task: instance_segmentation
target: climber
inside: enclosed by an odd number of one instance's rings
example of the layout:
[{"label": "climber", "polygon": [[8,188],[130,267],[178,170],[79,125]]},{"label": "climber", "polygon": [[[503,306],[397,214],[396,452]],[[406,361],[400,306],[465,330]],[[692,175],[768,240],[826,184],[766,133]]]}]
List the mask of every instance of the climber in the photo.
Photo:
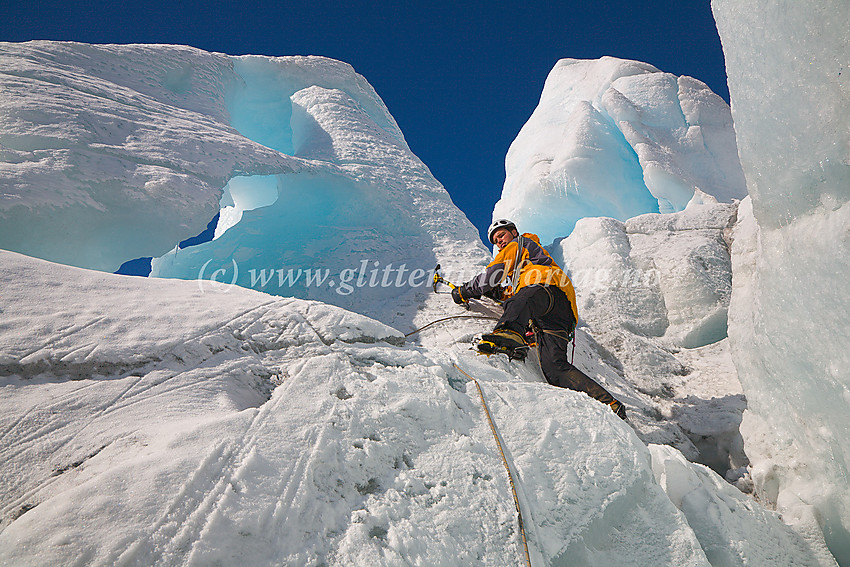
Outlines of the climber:
[{"label": "climber", "polygon": [[528,349],[525,334],[530,321],[536,335],[540,363],[545,378],[550,384],[584,392],[601,402],[609,405],[618,416],[625,419],[625,407],[606,390],[568,361],[567,348],[578,319],[575,292],[571,281],[541,245],[537,236],[530,233],[520,235],[514,223],[505,219],[497,219],[488,228],[488,239],[500,250],[495,258],[480,275],[452,290],[454,303],[462,304],[486,294],[491,297],[500,295],[504,301],[504,312],[492,332],[482,336],[479,348],[480,352],[491,353],[483,345],[495,346],[510,354],[515,349]]}]

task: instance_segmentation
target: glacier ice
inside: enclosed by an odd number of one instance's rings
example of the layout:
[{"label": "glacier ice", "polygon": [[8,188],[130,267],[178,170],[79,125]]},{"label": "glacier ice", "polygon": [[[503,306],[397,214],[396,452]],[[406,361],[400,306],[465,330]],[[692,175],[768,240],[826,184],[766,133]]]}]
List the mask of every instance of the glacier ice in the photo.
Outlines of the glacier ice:
[{"label": "glacier ice", "polygon": [[[342,271],[379,261],[381,271],[391,262],[398,305],[374,314],[387,320],[413,318],[428,271],[438,262],[461,257],[469,264],[486,262],[486,250],[478,244],[457,246],[457,239],[477,244],[476,230],[452,203],[447,193],[409,149],[398,126],[368,82],[345,63],[320,57],[227,56],[179,46],[95,45],[38,41],[0,45],[4,113],[0,113],[0,186],[14,188],[0,195],[0,247],[67,264],[113,272],[126,261],[154,255],[154,275],[195,279],[206,264],[212,272],[238,265],[244,278],[263,270],[331,270],[338,285]],[[333,289],[265,285],[266,292],[322,299],[352,306],[349,298]],[[180,250],[176,244],[196,234],[218,213],[220,224],[213,242]],[[331,254],[342,237],[349,242],[348,255]],[[244,235],[246,241],[240,255],[224,257]],[[263,222],[269,223],[273,241],[260,241]],[[283,226],[269,214],[282,213]]]},{"label": "glacier ice", "polygon": [[[479,380],[514,472],[534,564],[717,565],[716,558],[801,558],[801,565],[831,565],[810,543],[785,530],[777,517],[734,490],[711,471],[688,464],[673,448],[645,447],[626,423],[585,394],[549,387],[532,366],[476,358],[462,344],[469,323],[450,325],[417,345],[407,343],[400,332],[372,319],[319,302],[277,297],[238,287],[199,288],[197,282],[120,276],[54,264],[0,250],[0,280],[4,289],[0,330],[0,424],[0,560],[20,565],[65,564],[83,557],[87,562],[130,565],[233,563],[248,565],[319,563],[334,565],[456,564],[485,565],[521,562],[522,553],[511,490],[475,389],[452,365],[457,364]],[[599,372],[582,340],[578,363]]]},{"label": "glacier ice", "polygon": [[494,218],[509,218],[539,235],[544,244],[570,234],[578,218],[607,216],[622,220],[644,213],[682,211],[698,191],[726,202],[743,197],[747,193],[737,154],[729,109],[723,100],[697,79],[665,73],[648,64],[608,57],[597,60],[564,59],[558,62],[547,78],[539,104],[510,147],[506,160],[506,179],[501,198],[494,210]]},{"label": "glacier ice", "polygon": [[[153,276],[192,279],[221,270],[226,281],[274,294],[321,300],[371,315],[388,323],[409,324],[425,298],[435,264],[458,264],[457,235],[474,235],[474,228],[453,205],[447,193],[408,149],[399,131],[381,114],[375,117],[366,111],[367,107],[342,90],[311,86],[291,93],[292,86],[275,97],[291,99],[293,152],[310,163],[313,171],[273,176],[235,178],[230,181],[241,193],[228,189],[236,205],[222,208],[222,230],[217,230],[215,240],[185,249],[178,249],[153,260]],[[486,250],[477,242],[463,255],[475,265],[486,262]]]},{"label": "glacier ice", "polygon": [[4,319],[0,332],[3,444],[0,448],[0,560],[20,565],[66,564],[82,557],[88,562],[133,565],[239,563],[247,565],[287,564],[382,565],[432,563],[483,565],[512,563],[521,556],[513,498],[476,391],[452,365],[457,363],[479,379],[515,470],[533,557],[544,565],[579,556],[586,565],[634,564],[709,565],[685,519],[654,480],[649,451],[614,413],[579,392],[553,388],[526,370],[519,381],[508,364],[489,364],[461,347],[404,345],[401,333],[374,320],[318,302],[276,297],[242,288],[199,289],[195,282],[121,276],[62,266],[4,251],[0,256]]},{"label": "glacier ice", "polygon": [[576,289],[580,289],[579,308],[585,319],[601,326],[598,314],[614,318],[643,335],[665,338],[671,345],[694,349],[726,338],[726,322],[732,275],[728,241],[736,218],[736,204],[694,204],[678,213],[640,215],[623,223],[611,218],[589,218],[580,220],[570,237],[559,241],[553,248],[556,258],[569,267]]},{"label": "glacier ice", "polygon": [[850,470],[850,388],[847,370],[850,365],[850,295],[846,284],[850,276],[850,88],[848,84],[847,56],[850,43],[850,11],[842,0],[825,0],[817,3],[712,1],[712,6],[724,49],[737,142],[751,198],[741,204],[741,220],[734,235],[733,284],[729,328],[735,360],[749,403],[742,427],[757,494],[803,530],[822,531],[832,553],[841,565],[850,565]]},{"label": "glacier ice", "polygon": [[[599,345],[599,354],[615,358],[622,374],[638,391],[630,393],[633,406],[665,416],[653,426],[636,419],[632,422],[644,442],[672,444],[690,459],[706,464],[722,475],[748,464],[738,428],[745,403],[730,356],[726,336],[726,320],[731,291],[732,271],[729,242],[738,204],[720,203],[706,195],[694,199],[681,213],[653,213],[637,216],[624,223],[612,218],[585,218],[578,221],[572,233],[549,247],[554,259],[567,268],[575,286],[582,325]],[[637,400],[648,401],[646,409]]]},{"label": "glacier ice", "polygon": [[685,514],[712,567],[747,565],[786,565],[801,566],[835,565],[826,547],[812,547],[797,533],[784,523],[778,513],[767,510],[701,465],[696,465],[685,460],[681,454],[668,446],[650,445],[653,471],[657,480],[677,507]]},{"label": "glacier ice", "polygon": [[[577,330],[576,363],[633,408],[630,425],[582,394],[547,386],[534,366],[471,356],[467,347],[491,321],[446,321],[408,342],[401,333],[446,315],[455,306],[426,288],[435,260],[450,268],[487,261],[476,233],[414,155],[373,89],[346,64],[321,58],[230,57],[171,46],[110,46],[33,42],[1,45],[9,91],[0,172],[25,202],[4,208],[38,226],[40,215],[67,206],[70,221],[161,210],[164,201],[193,216],[192,227],[174,227],[153,214],[137,224],[102,226],[160,233],[169,252],[155,260],[157,274],[195,279],[205,269],[207,280],[135,279],[77,269],[0,251],[0,405],[0,560],[26,565],[77,560],[109,564],[270,562],[380,565],[406,563],[512,564],[521,551],[507,480],[476,398],[455,363],[480,379],[516,472],[534,561],[545,564],[577,559],[588,565],[703,565],[775,557],[800,558],[800,564],[834,565],[822,544],[810,509],[803,540],[783,528],[775,515],[735,492],[710,470],[689,465],[674,448],[645,447],[641,441],[667,443],[721,471],[742,466],[737,428],[743,406],[723,327],[729,296],[729,225],[738,207],[722,202],[741,195],[726,107],[698,81],[666,75],[645,64],[603,59],[586,82],[578,81],[580,129],[564,134],[581,160],[562,155],[580,173],[598,149],[613,189],[623,180],[643,189],[619,199],[629,220],[584,219],[574,234],[551,247],[579,282],[583,326]],[[91,230],[106,251],[86,250],[85,264],[98,254],[132,257],[140,250]],[[745,201],[738,264],[746,276],[755,229]],[[196,232],[221,209],[214,240],[180,250],[174,243]],[[60,100],[94,103],[78,122]],[[757,488],[781,486],[756,464]],[[185,185],[151,182],[150,172],[179,177]],[[282,280],[297,299],[268,295]],[[41,249],[63,252],[48,229]],[[119,115],[140,134],[122,137]],[[481,302],[477,315],[494,315],[493,307]]]},{"label": "glacier ice", "polygon": [[300,163],[241,136],[227,123],[226,93],[234,78],[229,58],[182,46],[119,46],[35,41],[19,44],[1,43],[3,111],[0,115],[0,186],[11,189],[0,197],[0,247],[68,264],[112,271],[129,259],[163,254],[177,243],[199,232],[218,211],[221,190],[234,171],[251,171],[261,164],[269,173],[301,170]]},{"label": "glacier ice", "polygon": [[214,228],[214,238],[220,237],[226,230],[235,225],[240,221],[244,212],[271,205],[278,199],[279,193],[278,185],[279,181],[278,177],[273,175],[255,175],[253,176],[237,176],[230,179],[223,189],[223,195],[220,201],[220,217]]}]

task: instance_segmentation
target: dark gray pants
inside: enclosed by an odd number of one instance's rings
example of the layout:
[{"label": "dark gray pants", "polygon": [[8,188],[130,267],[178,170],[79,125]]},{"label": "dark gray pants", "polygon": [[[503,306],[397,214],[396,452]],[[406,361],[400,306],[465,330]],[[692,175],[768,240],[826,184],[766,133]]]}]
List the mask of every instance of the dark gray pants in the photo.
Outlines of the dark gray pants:
[{"label": "dark gray pants", "polygon": [[[495,329],[509,329],[524,335],[529,321],[533,321],[539,331],[537,335],[539,357],[544,376],[549,383],[556,386],[584,392],[603,403],[608,404],[615,400],[609,392],[569,362],[567,354],[568,342],[566,337],[574,330],[576,323],[569,300],[562,290],[555,286],[532,285],[522,288],[512,297],[504,303],[504,313],[497,324]],[[556,331],[556,335],[545,331]]]}]

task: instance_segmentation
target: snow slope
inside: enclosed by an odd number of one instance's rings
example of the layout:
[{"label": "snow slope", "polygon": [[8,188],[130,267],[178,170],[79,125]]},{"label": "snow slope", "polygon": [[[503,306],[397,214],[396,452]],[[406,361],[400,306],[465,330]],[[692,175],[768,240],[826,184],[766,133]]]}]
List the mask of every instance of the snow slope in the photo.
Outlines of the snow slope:
[{"label": "snow slope", "polygon": [[[708,565],[705,552],[738,558],[726,564],[763,564],[780,554],[796,565],[818,565],[807,545],[773,514],[722,488],[723,481],[677,457],[675,450],[647,449],[627,424],[586,395],[543,384],[532,366],[478,358],[463,348],[463,337],[450,327],[438,335],[461,346],[404,344],[403,334],[376,321],[328,305],[227,286],[207,290],[193,282],[135,278],[88,271],[0,252],[2,372],[0,470],[0,563],[19,565],[72,564],[100,565],[317,564],[340,565],[514,565],[521,561],[521,543],[507,477],[475,389],[455,365],[479,380],[514,473],[534,565]],[[708,498],[708,515],[693,519],[693,498]],[[725,532],[706,519],[722,509]],[[677,490],[672,502],[655,479]]]}]

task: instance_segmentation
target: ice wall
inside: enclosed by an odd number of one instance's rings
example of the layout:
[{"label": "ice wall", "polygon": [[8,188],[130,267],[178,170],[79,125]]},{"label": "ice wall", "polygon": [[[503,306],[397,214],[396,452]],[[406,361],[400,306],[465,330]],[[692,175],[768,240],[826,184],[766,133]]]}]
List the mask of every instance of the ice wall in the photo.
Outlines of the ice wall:
[{"label": "ice wall", "polygon": [[199,233],[218,210],[222,187],[235,172],[263,169],[266,173],[302,170],[305,165],[242,136],[228,124],[227,96],[237,80],[228,57],[182,46],[104,45],[37,41],[0,44],[0,89],[2,93],[0,121],[0,247],[67,264],[114,272],[126,260],[164,253],[180,241]]},{"label": "ice wall", "polygon": [[663,337],[668,345],[681,348],[699,348],[726,338],[726,318],[731,286],[731,267],[727,239],[736,218],[736,204],[702,203],[693,202],[684,211],[664,215],[655,213],[637,216],[624,223],[608,218],[581,219],[571,235],[553,247],[554,257],[568,267],[578,294],[579,309],[583,319],[596,327],[625,326],[634,332],[647,337]]},{"label": "ice wall", "polygon": [[630,423],[645,442],[670,444],[691,460],[706,464],[733,483],[743,475],[747,461],[738,427],[746,404],[729,352],[726,328],[732,278],[729,244],[738,204],[717,203],[704,196],[693,200],[681,213],[651,213],[634,217],[624,223],[612,218],[580,218],[570,236],[549,247],[554,259],[568,270],[576,289],[581,325],[601,346],[595,356],[616,360],[621,380],[635,385],[630,406],[635,408]]},{"label": "ice wall", "polygon": [[[353,82],[354,73],[331,75],[337,86],[305,85],[303,67],[275,58],[248,57],[236,60],[235,69],[240,77],[247,77],[229,103],[230,113],[240,131],[309,163],[310,171],[272,175],[238,176],[230,180],[222,204],[222,215],[214,240],[190,248],[176,249],[152,261],[152,276],[210,280],[223,281],[278,295],[316,299],[369,315],[407,329],[413,315],[422,310],[426,302],[436,300],[428,287],[435,264],[464,265],[486,263],[487,253],[476,237],[476,232],[423,163],[411,153],[392,117],[365,81]],[[320,68],[312,73],[321,77],[329,74]]]},{"label": "ice wall", "polygon": [[747,193],[735,147],[734,133],[728,106],[703,83],[688,76],[677,77],[645,63],[607,57],[597,60],[561,59],[548,76],[537,108],[512,144],[506,159],[506,179],[502,195],[494,210],[494,218],[505,217],[538,234],[545,244],[570,233],[579,218],[609,216],[623,221],[642,213],[682,211],[698,189],[726,203]]},{"label": "ice wall", "polygon": [[729,331],[736,363],[749,403],[742,428],[758,494],[804,530],[822,530],[830,549],[841,565],[850,565],[850,487],[847,462],[850,457],[850,296],[847,283],[850,278],[850,91],[847,66],[850,49],[850,11],[845,0],[826,0],[815,2],[714,0],[712,6],[724,48],[738,146],[752,201],[743,204],[733,250],[733,285]]},{"label": "ice wall", "polygon": [[[487,254],[474,229],[426,167],[410,151],[399,128],[373,87],[348,64],[321,57],[226,56],[181,46],[133,45],[93,45],[42,41],[0,45],[2,108],[0,123],[0,247],[62,263],[112,272],[127,260],[154,255],[153,275],[232,282],[273,294],[319,299],[371,314],[387,322],[408,321],[419,311],[433,266],[486,264]],[[197,234],[220,212],[214,241],[177,251],[177,243]]]}]

